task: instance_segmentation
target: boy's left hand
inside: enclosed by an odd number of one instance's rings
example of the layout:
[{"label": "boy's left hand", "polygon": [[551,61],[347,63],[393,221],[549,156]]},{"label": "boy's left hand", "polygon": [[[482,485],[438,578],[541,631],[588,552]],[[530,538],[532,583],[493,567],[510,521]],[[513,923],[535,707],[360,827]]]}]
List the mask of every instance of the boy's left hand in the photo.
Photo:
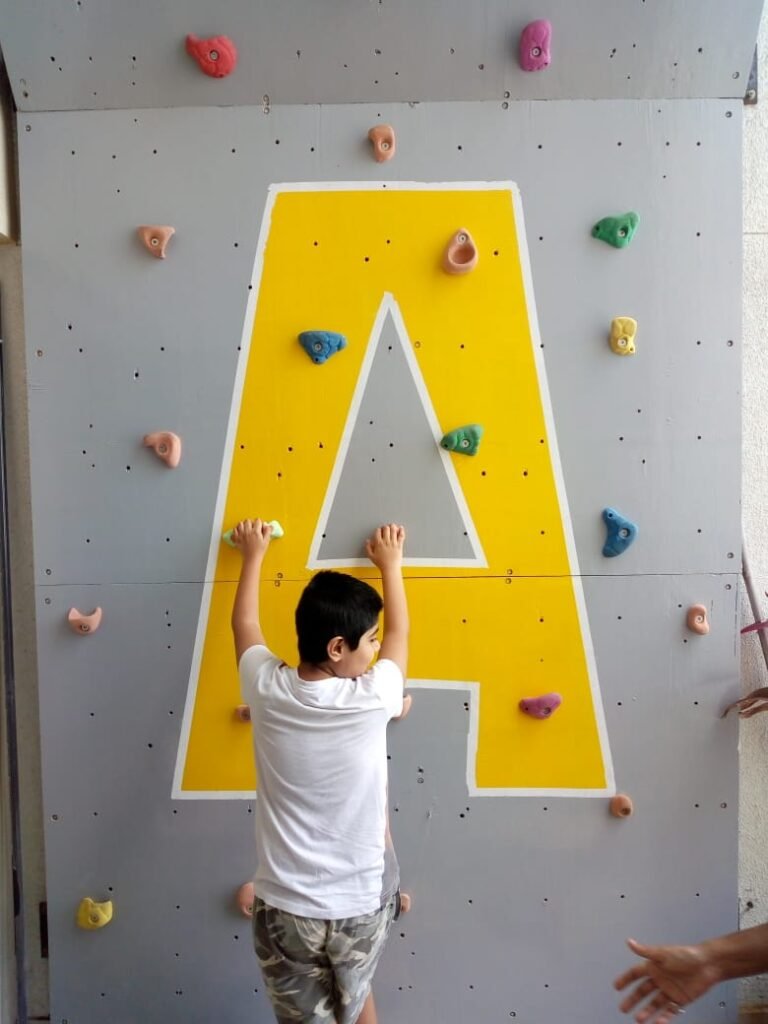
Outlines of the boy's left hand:
[{"label": "boy's left hand", "polygon": [[245,520],[238,523],[232,531],[232,541],[241,552],[244,558],[254,558],[263,557],[270,543],[272,527],[266,522],[258,518],[254,520]]}]

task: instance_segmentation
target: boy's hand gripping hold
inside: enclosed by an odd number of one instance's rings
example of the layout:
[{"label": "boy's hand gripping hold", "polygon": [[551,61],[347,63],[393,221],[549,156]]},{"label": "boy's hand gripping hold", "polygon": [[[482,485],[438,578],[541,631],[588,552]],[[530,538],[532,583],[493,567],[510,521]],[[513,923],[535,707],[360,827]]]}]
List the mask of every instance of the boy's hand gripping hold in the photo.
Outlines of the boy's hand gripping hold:
[{"label": "boy's hand gripping hold", "polygon": [[402,574],[402,558],[406,534],[404,526],[392,523],[378,528],[366,543],[366,551],[368,556],[381,573],[383,586],[385,627],[379,657],[395,661],[405,678],[407,671],[409,624],[407,604]]}]

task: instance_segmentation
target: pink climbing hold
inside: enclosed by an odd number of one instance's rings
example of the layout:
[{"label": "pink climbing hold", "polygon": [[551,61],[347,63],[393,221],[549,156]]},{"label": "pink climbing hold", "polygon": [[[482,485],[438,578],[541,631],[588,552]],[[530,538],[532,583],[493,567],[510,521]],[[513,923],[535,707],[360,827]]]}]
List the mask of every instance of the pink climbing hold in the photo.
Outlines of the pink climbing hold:
[{"label": "pink climbing hold", "polygon": [[238,890],[236,896],[236,903],[241,913],[247,917],[252,918],[255,895],[253,882],[246,882]]},{"label": "pink climbing hold", "polygon": [[172,226],[142,225],[137,230],[138,235],[144,245],[155,258],[161,259],[165,259],[167,246],[171,237],[175,234],[175,230]]},{"label": "pink climbing hold", "polygon": [[530,23],[524,28],[520,36],[519,53],[520,65],[524,71],[538,71],[547,68],[551,61],[551,46],[552,26],[548,20],[542,19]]},{"label": "pink climbing hold", "polygon": [[81,613],[77,608],[73,607],[68,611],[68,623],[73,632],[81,636],[89,635],[97,631],[101,623],[102,617],[102,611],[101,607],[96,607],[92,613],[88,614]]},{"label": "pink climbing hold", "polygon": [[443,255],[442,263],[443,269],[446,273],[454,275],[461,275],[471,272],[477,266],[479,258],[477,247],[469,231],[462,228],[455,232],[449,240]]},{"label": "pink climbing hold", "polygon": [[538,697],[522,699],[519,703],[520,710],[532,717],[539,719],[548,719],[559,708],[562,702],[562,696],[556,693],[549,693]]},{"label": "pink climbing hold", "polygon": [[170,468],[176,468],[180,463],[182,451],[181,439],[174,432],[162,431],[145,435],[143,441],[145,446],[153,449],[156,455]]},{"label": "pink climbing hold", "polygon": [[233,41],[228,36],[217,36],[202,40],[193,34],[189,34],[186,38],[185,45],[187,53],[196,60],[201,70],[208,76],[216,78],[224,78],[231,74],[237,63],[237,50]]}]

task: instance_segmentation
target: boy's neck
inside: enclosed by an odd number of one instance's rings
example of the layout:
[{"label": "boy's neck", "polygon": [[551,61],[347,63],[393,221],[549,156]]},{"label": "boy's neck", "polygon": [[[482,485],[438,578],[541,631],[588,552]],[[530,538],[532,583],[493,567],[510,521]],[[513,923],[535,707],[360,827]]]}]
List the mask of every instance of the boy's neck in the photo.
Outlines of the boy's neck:
[{"label": "boy's neck", "polygon": [[302,661],[297,668],[297,674],[302,681],[311,682],[320,681],[329,678],[334,678],[336,674],[331,668],[324,665],[318,665]]}]

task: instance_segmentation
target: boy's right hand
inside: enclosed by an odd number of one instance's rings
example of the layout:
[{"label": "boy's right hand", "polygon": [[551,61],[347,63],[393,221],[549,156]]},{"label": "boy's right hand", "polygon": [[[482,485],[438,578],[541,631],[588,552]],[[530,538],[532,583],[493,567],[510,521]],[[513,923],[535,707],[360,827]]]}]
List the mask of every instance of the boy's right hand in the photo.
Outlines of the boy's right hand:
[{"label": "boy's right hand", "polygon": [[254,520],[243,520],[236,525],[232,532],[232,541],[241,552],[244,558],[262,558],[270,543],[272,527],[266,522],[258,518]]},{"label": "boy's right hand", "polygon": [[405,535],[405,528],[401,525],[392,523],[378,528],[366,542],[366,552],[371,561],[382,571],[386,568],[401,568]]}]

